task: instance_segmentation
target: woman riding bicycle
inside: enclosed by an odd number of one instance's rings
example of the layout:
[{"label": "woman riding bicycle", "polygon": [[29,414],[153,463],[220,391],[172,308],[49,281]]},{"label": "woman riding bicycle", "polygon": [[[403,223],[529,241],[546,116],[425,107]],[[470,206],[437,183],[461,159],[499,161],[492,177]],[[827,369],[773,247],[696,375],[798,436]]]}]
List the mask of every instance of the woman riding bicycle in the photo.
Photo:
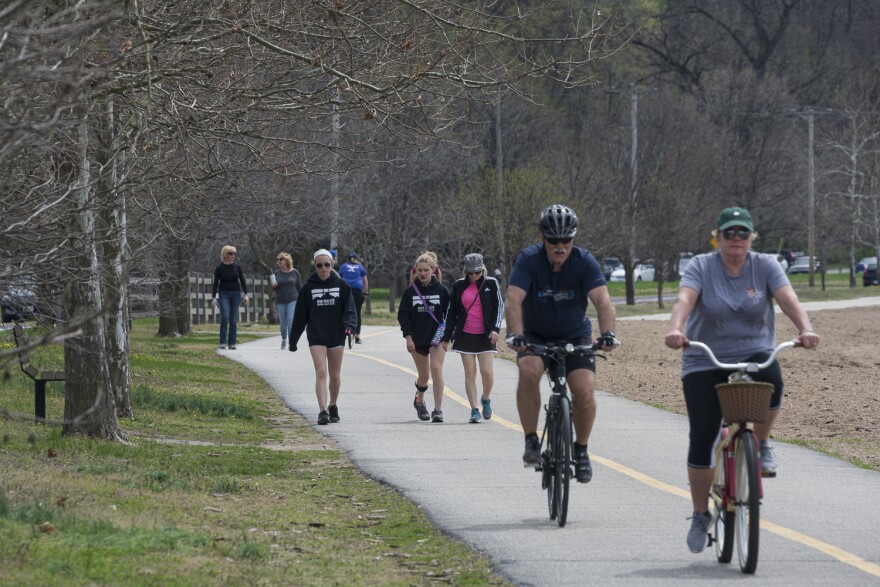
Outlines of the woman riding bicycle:
[{"label": "woman riding bicycle", "polygon": [[[721,211],[713,234],[719,250],[692,258],[681,280],[677,300],[671,315],[664,343],[672,349],[681,349],[688,339],[706,343],[722,362],[761,362],[768,357],[775,344],[774,300],[798,329],[798,340],[808,349],[817,347],[819,339],[791,284],[774,256],[750,251],[757,234],[749,211],[734,206]],[[717,369],[704,354],[696,350],[685,350],[682,359],[682,380],[690,428],[688,459],[688,475],[694,514],[686,542],[693,553],[700,553],[708,544],[708,530],[712,522],[708,504],[714,469],[714,448],[720,440],[722,416],[714,385],[727,382],[729,371]],[[775,477],[777,465],[768,439],[782,401],[783,383],[778,362],[754,376],[754,380],[772,383],[775,387],[768,421],[753,426],[760,443],[762,474]]]},{"label": "woman riding bicycle", "polygon": [[[529,466],[539,464],[541,457],[537,428],[541,403],[539,384],[546,368],[542,358],[526,352],[525,343],[570,342],[575,345],[591,344],[591,320],[584,315],[589,301],[595,305],[602,334],[599,340],[602,350],[612,350],[618,343],[614,336],[615,312],[600,265],[587,250],[574,246],[573,241],[578,229],[578,218],[572,209],[562,205],[552,205],[542,211],[539,224],[543,242],[525,249],[519,254],[510,277],[506,300],[507,343],[518,355],[519,379],[517,389],[517,406],[525,438],[524,465]],[[568,383],[573,399],[573,419],[576,431],[575,454],[577,480],[582,483],[590,482],[592,473],[587,447],[596,413],[596,404],[593,394],[595,379],[595,359],[591,356],[572,356],[566,364]]]}]

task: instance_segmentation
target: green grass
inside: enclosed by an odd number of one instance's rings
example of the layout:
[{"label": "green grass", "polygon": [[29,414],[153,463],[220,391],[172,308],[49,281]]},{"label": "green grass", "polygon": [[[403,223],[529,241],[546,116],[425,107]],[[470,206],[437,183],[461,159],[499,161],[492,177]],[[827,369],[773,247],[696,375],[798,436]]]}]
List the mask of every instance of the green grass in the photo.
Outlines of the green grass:
[{"label": "green grass", "polygon": [[[14,365],[0,381],[0,407],[12,415],[0,423],[0,585],[289,585],[365,584],[384,585],[415,585],[443,583],[466,585],[507,584],[491,572],[487,560],[434,528],[419,509],[389,488],[362,475],[339,451],[325,449],[326,442],[300,418],[285,408],[272,389],[250,371],[216,353],[216,332],[198,333],[176,339],[156,339],[156,321],[138,321],[131,337],[134,417],[120,420],[131,443],[110,443],[62,435],[58,426],[32,424],[33,385]],[[48,417],[59,418],[63,415],[62,385],[49,385]],[[46,361],[61,359],[60,348],[40,349]]]}]

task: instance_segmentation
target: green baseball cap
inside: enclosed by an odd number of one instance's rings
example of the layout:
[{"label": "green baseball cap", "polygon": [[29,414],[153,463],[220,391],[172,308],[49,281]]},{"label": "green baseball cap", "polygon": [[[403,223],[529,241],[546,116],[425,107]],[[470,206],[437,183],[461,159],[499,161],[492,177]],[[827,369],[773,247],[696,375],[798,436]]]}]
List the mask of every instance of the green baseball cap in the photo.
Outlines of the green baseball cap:
[{"label": "green baseball cap", "polygon": [[736,226],[742,226],[754,232],[754,227],[750,213],[746,209],[738,207],[733,207],[722,210],[718,218],[717,225],[717,229],[722,230]]}]

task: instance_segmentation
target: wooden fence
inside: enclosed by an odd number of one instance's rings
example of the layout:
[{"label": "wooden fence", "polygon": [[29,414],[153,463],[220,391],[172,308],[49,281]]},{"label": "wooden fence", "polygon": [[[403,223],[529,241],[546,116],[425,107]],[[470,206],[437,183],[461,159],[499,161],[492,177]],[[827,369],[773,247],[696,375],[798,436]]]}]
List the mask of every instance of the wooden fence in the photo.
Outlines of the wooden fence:
[{"label": "wooden fence", "polygon": [[[189,273],[189,304],[192,324],[219,323],[221,319],[220,308],[214,308],[212,302],[212,292],[213,274]],[[271,286],[268,277],[246,277],[249,295],[249,304],[246,306],[242,304],[239,309],[239,323],[250,323],[266,320],[270,313]],[[156,316],[160,315],[159,302],[159,282],[153,279],[133,278],[128,286],[132,317]]]},{"label": "wooden fence", "polygon": [[[192,324],[219,323],[221,319],[221,313],[219,308],[214,308],[212,304],[212,293],[213,275],[191,272],[189,276],[189,286],[190,308]],[[239,322],[244,323],[261,321],[266,319],[270,310],[270,298],[271,286],[268,278],[247,276],[246,281],[249,294],[249,305],[242,304],[239,308]]]}]

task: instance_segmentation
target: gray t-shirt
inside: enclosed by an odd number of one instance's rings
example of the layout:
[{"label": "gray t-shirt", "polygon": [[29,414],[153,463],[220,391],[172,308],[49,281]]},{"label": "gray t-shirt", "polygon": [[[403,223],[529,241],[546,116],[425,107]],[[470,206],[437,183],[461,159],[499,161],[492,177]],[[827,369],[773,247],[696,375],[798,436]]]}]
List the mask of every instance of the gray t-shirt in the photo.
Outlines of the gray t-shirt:
[{"label": "gray t-shirt", "polygon": [[274,273],[278,286],[276,293],[276,303],[281,304],[287,304],[297,300],[299,293],[302,288],[302,280],[300,274],[295,268],[288,272],[277,269]]},{"label": "gray t-shirt", "polygon": [[[699,297],[687,321],[685,335],[688,339],[706,343],[721,362],[739,362],[758,352],[771,352],[775,344],[775,318],[772,297],[778,289],[791,283],[773,255],[750,252],[739,275],[732,277],[724,266],[718,251],[693,257],[681,279],[680,287],[688,287],[698,292]],[[686,349],[683,355],[682,376],[715,368],[703,352],[697,349]]]}]

